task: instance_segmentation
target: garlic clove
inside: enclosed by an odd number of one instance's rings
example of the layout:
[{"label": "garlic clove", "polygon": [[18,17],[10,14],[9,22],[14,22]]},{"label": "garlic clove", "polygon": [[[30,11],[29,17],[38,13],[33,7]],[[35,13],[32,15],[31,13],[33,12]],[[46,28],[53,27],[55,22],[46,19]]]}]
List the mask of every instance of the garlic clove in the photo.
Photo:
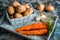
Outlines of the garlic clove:
[{"label": "garlic clove", "polygon": [[44,14],[39,14],[41,15],[36,16],[36,21],[38,21],[43,20],[47,18]]},{"label": "garlic clove", "polygon": [[36,21],[40,21],[41,17],[40,16],[36,16]]}]

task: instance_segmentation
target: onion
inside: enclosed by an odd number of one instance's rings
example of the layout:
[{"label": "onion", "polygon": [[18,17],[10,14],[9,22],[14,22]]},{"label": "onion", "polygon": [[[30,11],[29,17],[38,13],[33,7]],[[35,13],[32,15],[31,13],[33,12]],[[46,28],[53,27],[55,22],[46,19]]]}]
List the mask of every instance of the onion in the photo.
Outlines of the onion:
[{"label": "onion", "polygon": [[49,12],[55,11],[54,10],[54,5],[53,7],[50,3],[49,5],[45,7],[45,10]]},{"label": "onion", "polygon": [[37,7],[37,8],[41,13],[44,9],[45,5],[41,3],[42,4],[38,4]]}]

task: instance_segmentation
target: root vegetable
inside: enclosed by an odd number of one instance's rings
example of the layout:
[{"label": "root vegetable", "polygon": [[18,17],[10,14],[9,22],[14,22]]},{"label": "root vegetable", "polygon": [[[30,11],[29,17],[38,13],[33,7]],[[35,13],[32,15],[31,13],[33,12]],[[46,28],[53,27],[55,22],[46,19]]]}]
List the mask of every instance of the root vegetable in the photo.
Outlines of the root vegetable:
[{"label": "root vegetable", "polygon": [[14,12],[14,7],[10,6],[8,8],[8,12],[10,15],[14,14],[15,10]]},{"label": "root vegetable", "polygon": [[54,10],[54,5],[53,7],[50,3],[49,5],[45,7],[45,10],[49,12],[55,11]]},{"label": "root vegetable", "polygon": [[21,5],[17,7],[16,10],[18,13],[21,13],[25,11],[26,9],[26,7],[22,5]]},{"label": "root vegetable", "polygon": [[30,8],[30,5],[28,4],[23,4],[26,8]]},{"label": "root vegetable", "polygon": [[26,31],[16,31],[19,32],[19,33],[24,35],[28,35],[33,36],[31,35],[38,36],[36,35],[40,36],[45,35],[49,32],[48,31],[47,29],[40,29],[42,30],[38,30]]},{"label": "root vegetable", "polygon": [[37,9],[41,12],[44,10],[45,6],[45,5],[41,3],[42,4],[39,4],[37,5]]},{"label": "root vegetable", "polygon": [[41,22],[39,23],[34,23],[26,26],[22,26],[22,27],[16,29],[15,31],[21,34],[28,35],[43,35],[48,33],[47,25],[45,23]]},{"label": "root vegetable", "polygon": [[34,30],[35,29],[47,29],[47,25],[45,23],[41,22],[40,23],[36,23],[25,26],[23,26],[17,30],[22,30],[20,31],[24,30],[27,30],[28,31],[32,29]]},{"label": "root vegetable", "polygon": [[12,15],[10,15],[10,19],[13,19],[15,17]]},{"label": "root vegetable", "polygon": [[18,18],[24,17],[21,15],[23,14],[18,13],[15,13],[15,17]]},{"label": "root vegetable", "polygon": [[31,15],[33,13],[33,9],[32,8],[28,8],[23,14],[24,16]]},{"label": "root vegetable", "polygon": [[14,1],[16,2],[13,2],[12,6],[15,7],[20,6],[20,3],[18,1]]}]

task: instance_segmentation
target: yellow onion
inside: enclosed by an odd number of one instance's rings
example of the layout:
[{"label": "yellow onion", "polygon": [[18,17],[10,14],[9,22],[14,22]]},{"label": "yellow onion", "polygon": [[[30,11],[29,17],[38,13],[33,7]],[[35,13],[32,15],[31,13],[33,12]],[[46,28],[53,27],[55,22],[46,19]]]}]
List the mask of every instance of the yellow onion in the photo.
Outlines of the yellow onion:
[{"label": "yellow onion", "polygon": [[41,3],[42,4],[39,4],[37,5],[37,9],[41,12],[44,10],[45,6],[45,5]]},{"label": "yellow onion", "polygon": [[54,5],[53,7],[50,3],[49,5],[45,7],[45,10],[49,12],[55,11],[54,10]]}]

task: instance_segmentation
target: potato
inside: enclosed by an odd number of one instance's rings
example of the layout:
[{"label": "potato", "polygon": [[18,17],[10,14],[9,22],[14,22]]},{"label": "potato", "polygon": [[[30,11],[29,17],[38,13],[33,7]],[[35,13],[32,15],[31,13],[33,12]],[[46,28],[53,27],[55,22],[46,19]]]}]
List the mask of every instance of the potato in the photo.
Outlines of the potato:
[{"label": "potato", "polygon": [[21,5],[16,8],[16,12],[21,13],[25,11],[26,9],[26,7],[22,5]]},{"label": "potato", "polygon": [[29,15],[33,13],[33,9],[32,8],[28,8],[23,14],[25,16]]},{"label": "potato", "polygon": [[8,8],[8,12],[10,15],[14,14],[15,10],[14,12],[14,7],[10,6]]},{"label": "potato", "polygon": [[21,4],[23,5],[27,8],[30,8],[30,5],[28,4]]},{"label": "potato", "polygon": [[15,13],[15,15],[13,15],[17,18],[19,18],[23,17],[23,15],[19,13]]},{"label": "potato", "polygon": [[21,4],[17,1],[16,1],[14,2],[13,2],[12,6],[15,7],[19,6]]},{"label": "potato", "polygon": [[11,20],[12,19],[15,17],[12,15],[9,16]]}]

